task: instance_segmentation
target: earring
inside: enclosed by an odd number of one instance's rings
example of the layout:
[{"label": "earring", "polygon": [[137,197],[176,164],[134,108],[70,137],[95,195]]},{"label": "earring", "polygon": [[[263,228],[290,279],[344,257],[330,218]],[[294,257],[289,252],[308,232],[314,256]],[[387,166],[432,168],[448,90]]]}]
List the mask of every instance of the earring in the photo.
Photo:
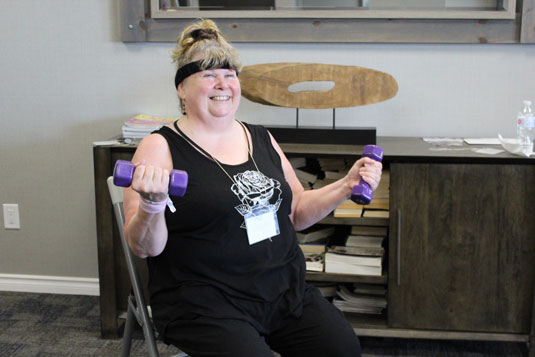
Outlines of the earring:
[{"label": "earring", "polygon": [[183,98],[181,101],[181,111],[183,115],[186,115],[186,108],[185,101]]}]

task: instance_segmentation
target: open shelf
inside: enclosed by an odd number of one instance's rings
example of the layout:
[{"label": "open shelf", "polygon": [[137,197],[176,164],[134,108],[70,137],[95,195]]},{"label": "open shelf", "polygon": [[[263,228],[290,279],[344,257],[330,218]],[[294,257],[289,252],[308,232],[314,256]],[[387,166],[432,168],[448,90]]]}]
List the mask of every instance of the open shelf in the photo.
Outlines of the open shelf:
[{"label": "open shelf", "polygon": [[344,312],[344,315],[353,328],[359,328],[386,329],[388,326],[386,308],[382,314],[374,314],[354,313]]},{"label": "open shelf", "polygon": [[307,281],[333,282],[340,283],[364,283],[385,284],[388,279],[387,274],[383,274],[382,276],[366,276],[362,275],[340,274],[307,271],[306,276]]},{"label": "open shelf", "polygon": [[389,218],[371,218],[367,217],[345,218],[341,218],[335,217],[331,214],[317,223],[319,224],[342,225],[350,225],[373,226],[387,226],[388,228],[389,222]]}]

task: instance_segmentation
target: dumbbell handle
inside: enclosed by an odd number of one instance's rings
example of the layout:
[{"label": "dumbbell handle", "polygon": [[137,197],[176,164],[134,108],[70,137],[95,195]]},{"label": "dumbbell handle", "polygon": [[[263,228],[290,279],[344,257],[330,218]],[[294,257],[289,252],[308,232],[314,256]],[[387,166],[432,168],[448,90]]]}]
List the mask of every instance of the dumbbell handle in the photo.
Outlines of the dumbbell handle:
[{"label": "dumbbell handle", "polygon": [[[123,160],[117,160],[114,168],[113,177],[113,182],[116,186],[125,187],[129,187],[132,181],[135,168],[135,166],[132,162]],[[187,187],[188,181],[188,176],[187,172],[173,169],[170,173],[169,188],[169,194],[175,196],[184,196]]]},{"label": "dumbbell handle", "polygon": [[[368,183],[361,179],[358,185],[354,186],[352,191],[351,200],[358,204],[366,205],[370,203],[373,197],[373,191],[370,187]],[[362,157],[368,157],[376,161],[382,162],[384,152],[381,148],[375,145],[366,145],[363,150]]]}]

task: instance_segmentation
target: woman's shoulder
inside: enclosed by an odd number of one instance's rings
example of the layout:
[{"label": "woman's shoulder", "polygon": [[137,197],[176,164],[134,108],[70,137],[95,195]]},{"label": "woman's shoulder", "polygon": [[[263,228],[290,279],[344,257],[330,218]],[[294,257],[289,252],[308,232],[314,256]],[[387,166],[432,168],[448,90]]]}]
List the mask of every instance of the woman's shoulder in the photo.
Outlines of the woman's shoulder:
[{"label": "woman's shoulder", "polygon": [[163,140],[167,142],[169,144],[176,141],[177,140],[179,136],[178,132],[174,129],[173,124],[169,124],[161,127],[159,129],[155,130],[147,137],[145,138],[153,137],[152,141],[153,140]]},{"label": "woman's shoulder", "polygon": [[159,135],[159,132],[154,132],[149,135],[143,138],[138,145],[138,151],[140,150],[157,151],[168,146],[166,139],[161,135]]},{"label": "woman's shoulder", "polygon": [[165,138],[160,135],[153,133],[142,139],[138,145],[132,161],[137,162],[145,162],[148,164],[160,167],[168,168],[172,168],[171,157],[168,144]]}]

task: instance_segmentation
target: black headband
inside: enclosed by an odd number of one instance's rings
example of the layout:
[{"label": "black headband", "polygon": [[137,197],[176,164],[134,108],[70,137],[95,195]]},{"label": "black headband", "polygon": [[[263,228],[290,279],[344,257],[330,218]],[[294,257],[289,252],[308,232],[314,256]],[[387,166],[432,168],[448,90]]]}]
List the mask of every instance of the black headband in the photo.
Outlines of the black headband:
[{"label": "black headband", "polygon": [[[175,78],[175,87],[178,88],[179,84],[185,79],[191,75],[196,73],[202,71],[201,64],[202,60],[198,60],[200,61],[191,62],[179,68],[176,73]],[[216,68],[212,67],[207,69],[235,69],[230,66],[228,62]],[[238,71],[235,70],[237,75]]]}]

